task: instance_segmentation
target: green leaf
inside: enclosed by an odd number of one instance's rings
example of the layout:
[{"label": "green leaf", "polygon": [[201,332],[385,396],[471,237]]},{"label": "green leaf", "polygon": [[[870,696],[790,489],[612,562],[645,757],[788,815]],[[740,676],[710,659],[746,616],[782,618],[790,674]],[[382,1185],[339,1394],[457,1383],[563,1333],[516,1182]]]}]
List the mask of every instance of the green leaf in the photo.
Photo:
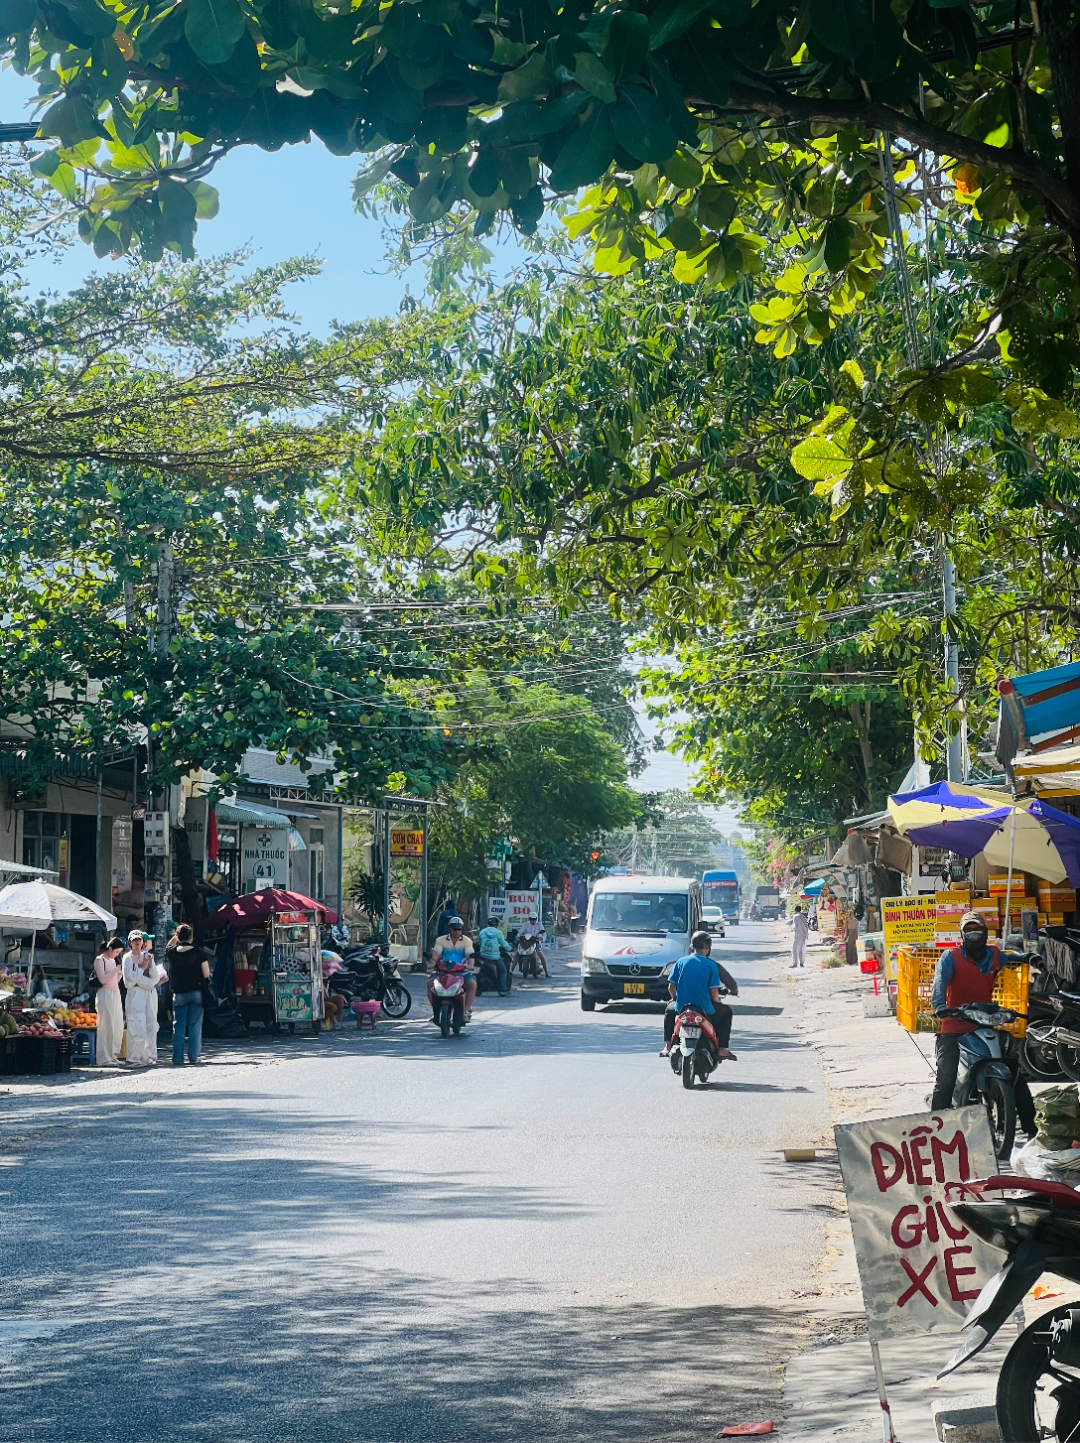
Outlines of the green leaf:
[{"label": "green leaf", "polygon": [[81,94],[67,95],[46,111],[40,122],[39,133],[42,137],[57,137],[64,148],[70,148],[83,141],[99,138],[110,139],[106,130],[87,101]]},{"label": "green leaf", "polygon": [[834,441],[826,437],[811,437],[796,445],[791,454],[792,464],[797,473],[805,479],[834,483],[846,477],[852,468],[853,462]]},{"label": "green leaf", "polygon": [[33,0],[0,0],[0,34],[7,36],[16,34],[31,29],[36,19],[36,6]]},{"label": "green leaf", "polygon": [[695,157],[680,149],[662,163],[661,172],[664,176],[681,190],[692,190],[701,185],[704,177],[704,170]]},{"label": "green leaf", "polygon": [[683,215],[675,218],[663,233],[663,238],[669,242],[674,249],[681,251],[691,251],[701,244],[701,233],[699,227],[687,216]]},{"label": "green leaf", "polygon": [[219,193],[215,188],[202,181],[188,182],[187,189],[194,196],[196,204],[195,215],[198,220],[207,220],[215,218],[219,212]]},{"label": "green leaf", "polygon": [[118,21],[117,13],[103,8],[91,0],[59,0],[81,31],[92,39],[101,39],[111,36],[115,31]]},{"label": "green leaf", "polygon": [[597,180],[605,173],[615,154],[616,143],[612,120],[613,106],[601,106],[598,102],[565,144],[551,169],[550,184],[555,191],[572,191]]},{"label": "green leaf", "polygon": [[208,65],[223,65],[231,56],[245,28],[244,14],[236,0],[190,0],[184,27],[185,36],[197,56]]},{"label": "green leaf", "polygon": [[535,52],[525,64],[504,74],[498,86],[497,99],[500,105],[531,98],[548,92],[553,79],[552,73],[546,58],[542,52]]},{"label": "green leaf", "polygon": [[663,0],[649,18],[650,38],[650,48],[656,50],[681,36],[709,6],[711,0]]},{"label": "green leaf", "polygon": [[678,140],[656,96],[638,86],[630,86],[621,92],[618,102],[612,109],[612,122],[620,145],[641,161],[660,164],[668,160],[677,148]]},{"label": "green leaf", "polygon": [[844,270],[851,258],[851,241],[853,230],[851,223],[843,219],[833,219],[827,225],[822,253],[826,266],[833,272]]},{"label": "green leaf", "polygon": [[637,73],[644,64],[650,48],[650,22],[646,16],[631,10],[620,10],[615,13],[610,22],[607,42],[603,51],[603,58],[618,83]]},{"label": "green leaf", "polygon": [[51,148],[36,155],[30,163],[30,170],[36,175],[47,178],[54,174],[57,168],[61,163],[61,158],[57,150]]},{"label": "green leaf", "polygon": [[612,75],[602,61],[590,51],[581,51],[575,57],[574,77],[586,92],[605,103],[614,103],[617,97]]}]

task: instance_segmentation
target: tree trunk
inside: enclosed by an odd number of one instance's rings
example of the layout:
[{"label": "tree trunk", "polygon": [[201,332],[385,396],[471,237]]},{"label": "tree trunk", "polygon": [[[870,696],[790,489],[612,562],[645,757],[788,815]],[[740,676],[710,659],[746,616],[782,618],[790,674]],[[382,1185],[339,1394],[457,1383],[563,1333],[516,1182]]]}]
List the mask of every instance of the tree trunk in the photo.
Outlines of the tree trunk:
[{"label": "tree trunk", "polygon": [[202,897],[198,889],[190,849],[190,841],[186,831],[182,826],[172,827],[172,840],[180,883],[182,903],[186,919],[193,928],[195,945],[202,945],[204,911]]},{"label": "tree trunk", "polygon": [[867,785],[867,793],[868,799],[870,794],[870,777],[874,759],[870,737],[870,726],[871,702],[868,700],[862,703],[856,702],[849,703],[848,710],[857,730],[862,763]]}]

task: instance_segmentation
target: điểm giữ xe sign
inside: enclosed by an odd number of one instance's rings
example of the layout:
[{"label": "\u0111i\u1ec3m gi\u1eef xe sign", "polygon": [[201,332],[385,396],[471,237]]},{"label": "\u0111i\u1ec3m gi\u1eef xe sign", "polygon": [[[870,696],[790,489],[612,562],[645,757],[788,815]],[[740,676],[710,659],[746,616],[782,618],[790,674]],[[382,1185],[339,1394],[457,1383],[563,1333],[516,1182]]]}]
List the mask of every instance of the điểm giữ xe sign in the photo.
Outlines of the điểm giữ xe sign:
[{"label": "\u0111i\u1ec3m gi\u1eef xe sign", "polygon": [[998,1170],[986,1109],[979,1106],[836,1126],[834,1131],[847,1200],[869,1328],[873,1338],[957,1330],[982,1287],[1001,1267],[1002,1255],[971,1233],[947,1204],[960,1200],[963,1182],[996,1174]]}]

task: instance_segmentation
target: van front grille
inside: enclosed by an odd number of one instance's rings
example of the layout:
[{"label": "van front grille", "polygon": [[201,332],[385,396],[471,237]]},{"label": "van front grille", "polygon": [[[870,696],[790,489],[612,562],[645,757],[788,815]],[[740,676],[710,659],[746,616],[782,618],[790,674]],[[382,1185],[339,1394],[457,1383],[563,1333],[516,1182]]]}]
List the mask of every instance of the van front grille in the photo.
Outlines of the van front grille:
[{"label": "van front grille", "polygon": [[660,976],[663,971],[663,965],[658,965],[625,964],[607,963],[608,973],[615,977],[631,977],[650,978]]}]

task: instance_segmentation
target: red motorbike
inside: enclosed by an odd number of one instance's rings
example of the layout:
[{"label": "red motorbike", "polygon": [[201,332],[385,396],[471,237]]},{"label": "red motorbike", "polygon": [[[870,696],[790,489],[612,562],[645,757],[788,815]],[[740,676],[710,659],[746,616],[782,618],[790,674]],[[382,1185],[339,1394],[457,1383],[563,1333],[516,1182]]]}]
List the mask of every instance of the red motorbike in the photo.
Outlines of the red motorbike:
[{"label": "red motorbike", "polygon": [[449,1037],[452,1031],[455,1036],[459,1035],[465,1023],[465,979],[466,965],[462,962],[448,966],[440,962],[437,966],[433,982],[435,1013],[443,1038]]},{"label": "red motorbike", "polygon": [[696,1076],[704,1084],[711,1073],[720,1065],[719,1042],[711,1021],[707,1014],[693,1007],[686,1007],[676,1017],[670,1054],[671,1066],[676,1075],[681,1075],[684,1088],[693,1088]]}]

